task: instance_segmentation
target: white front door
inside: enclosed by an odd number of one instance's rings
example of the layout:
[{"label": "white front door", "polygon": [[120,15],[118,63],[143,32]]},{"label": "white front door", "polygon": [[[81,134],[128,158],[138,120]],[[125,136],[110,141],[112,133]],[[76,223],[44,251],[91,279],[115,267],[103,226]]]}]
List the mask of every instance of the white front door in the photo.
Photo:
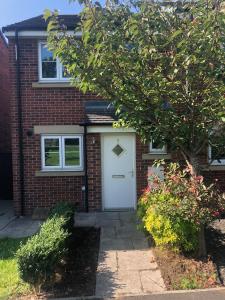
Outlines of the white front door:
[{"label": "white front door", "polygon": [[101,142],[102,148],[102,179],[103,189],[102,193],[103,197],[103,209],[126,209],[135,208],[136,204],[136,173],[135,134],[118,134],[103,134]]}]

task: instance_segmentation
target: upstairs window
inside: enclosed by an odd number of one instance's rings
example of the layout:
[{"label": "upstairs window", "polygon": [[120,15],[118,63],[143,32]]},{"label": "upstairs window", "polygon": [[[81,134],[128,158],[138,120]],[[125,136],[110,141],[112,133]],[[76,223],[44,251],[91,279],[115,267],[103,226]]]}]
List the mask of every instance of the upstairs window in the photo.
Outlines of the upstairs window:
[{"label": "upstairs window", "polygon": [[61,63],[58,58],[54,58],[54,56],[52,52],[48,50],[47,45],[45,42],[40,42],[39,45],[39,77],[40,81],[68,81],[69,77],[64,67]]},{"label": "upstairs window", "polygon": [[68,171],[83,171],[83,141],[81,135],[60,136],[48,135],[47,136],[43,136],[41,141],[42,145],[42,170],[51,171],[57,170]]},{"label": "upstairs window", "polygon": [[158,145],[160,144],[154,141],[151,141],[149,145],[149,150],[151,154],[167,154],[167,152],[166,145]]}]

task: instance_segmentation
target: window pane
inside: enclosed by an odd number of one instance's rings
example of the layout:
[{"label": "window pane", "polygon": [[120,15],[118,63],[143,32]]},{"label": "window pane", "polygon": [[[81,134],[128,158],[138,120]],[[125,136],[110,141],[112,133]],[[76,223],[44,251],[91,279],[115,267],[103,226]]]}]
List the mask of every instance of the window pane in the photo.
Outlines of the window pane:
[{"label": "window pane", "polygon": [[163,145],[158,142],[154,141],[152,141],[152,148],[155,149],[159,149],[157,150],[163,149]]},{"label": "window pane", "polygon": [[47,49],[47,46],[43,44],[41,44],[41,57],[42,61],[55,61],[57,60],[53,58],[53,53]]},{"label": "window pane", "polygon": [[164,146],[161,142],[155,141],[153,139],[152,144],[152,149],[163,150]]},{"label": "window pane", "polygon": [[59,152],[59,139],[57,138],[47,138],[44,140],[45,152],[45,166],[54,166],[58,167],[60,165]]},{"label": "window pane", "polygon": [[80,164],[80,149],[79,145],[80,141],[78,138],[66,138],[64,139],[65,153],[65,166],[79,166]]},{"label": "window pane", "polygon": [[70,76],[67,71],[65,67],[63,65],[62,68],[62,78],[70,78]]},{"label": "window pane", "polygon": [[57,77],[56,62],[42,62],[42,78],[55,78]]},{"label": "window pane", "polygon": [[211,158],[214,160],[225,160],[225,149],[224,152],[215,148],[216,147],[212,147],[211,154]]},{"label": "window pane", "polygon": [[42,78],[56,78],[57,76],[57,64],[56,59],[53,58],[53,53],[47,49],[45,45],[42,44],[41,47],[41,52],[42,70]]}]

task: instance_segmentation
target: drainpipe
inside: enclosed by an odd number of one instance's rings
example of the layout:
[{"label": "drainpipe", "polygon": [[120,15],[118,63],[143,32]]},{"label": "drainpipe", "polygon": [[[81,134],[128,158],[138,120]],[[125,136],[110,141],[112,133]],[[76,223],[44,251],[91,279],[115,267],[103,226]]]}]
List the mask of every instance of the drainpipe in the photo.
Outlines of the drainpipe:
[{"label": "drainpipe", "polygon": [[85,176],[84,180],[85,180],[85,210],[87,213],[89,210],[88,193],[88,174],[87,157],[87,127],[85,123],[84,125],[84,146],[83,144],[84,148],[84,164]]},{"label": "drainpipe", "polygon": [[23,138],[23,133],[22,112],[22,106],[21,87],[20,66],[20,58],[19,37],[19,32],[17,28],[15,31],[15,40],[16,60],[16,90],[17,104],[18,122],[18,126],[19,146],[19,156],[20,176],[20,195],[21,199],[20,204],[20,213],[22,217],[24,214],[24,159]]}]

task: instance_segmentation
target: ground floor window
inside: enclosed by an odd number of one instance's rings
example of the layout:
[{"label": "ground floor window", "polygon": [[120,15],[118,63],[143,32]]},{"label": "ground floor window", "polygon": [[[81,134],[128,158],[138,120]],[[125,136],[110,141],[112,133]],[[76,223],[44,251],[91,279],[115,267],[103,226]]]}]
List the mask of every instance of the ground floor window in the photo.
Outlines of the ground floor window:
[{"label": "ground floor window", "polygon": [[82,135],[45,135],[41,137],[42,167],[43,170],[68,170],[79,171],[83,170],[83,139]]},{"label": "ground floor window", "polygon": [[217,151],[219,150],[215,147],[211,146],[209,146],[209,161],[210,161],[212,165],[225,165],[225,148],[224,151]]},{"label": "ground floor window", "polygon": [[149,147],[149,152],[153,154],[166,154],[167,152],[166,145],[162,145],[158,143],[153,140],[153,141],[150,142]]}]

